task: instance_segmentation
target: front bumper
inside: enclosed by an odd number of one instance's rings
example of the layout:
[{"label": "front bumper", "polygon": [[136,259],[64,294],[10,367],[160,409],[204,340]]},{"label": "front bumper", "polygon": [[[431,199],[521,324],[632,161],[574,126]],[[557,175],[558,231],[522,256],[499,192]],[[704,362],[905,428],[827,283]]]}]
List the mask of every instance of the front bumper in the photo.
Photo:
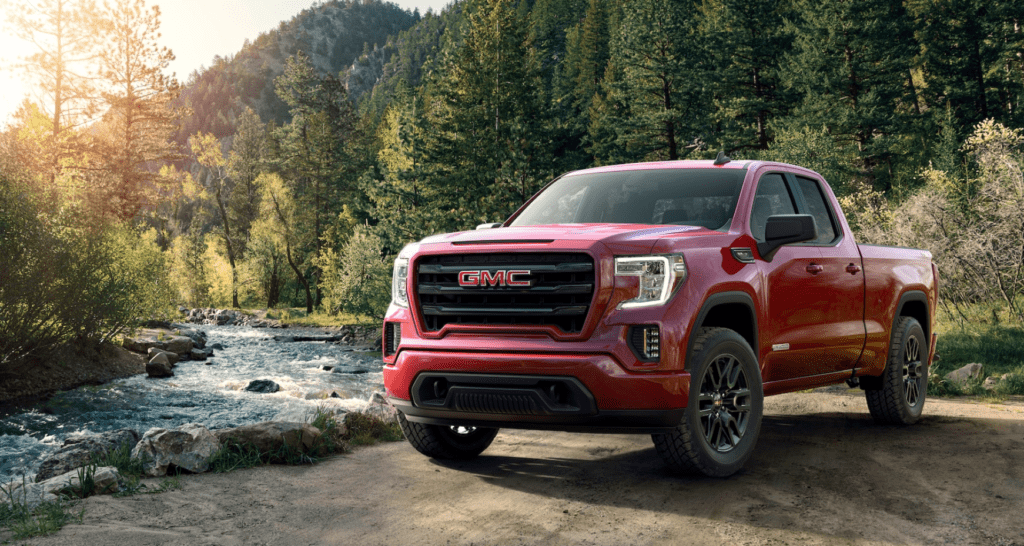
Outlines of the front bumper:
[{"label": "front bumper", "polygon": [[384,380],[389,399],[411,421],[431,424],[599,432],[636,433],[663,432],[678,425],[688,402],[689,376],[686,372],[656,373],[626,371],[612,356],[596,354],[526,354],[407,350],[400,351],[394,363],[384,366]]}]

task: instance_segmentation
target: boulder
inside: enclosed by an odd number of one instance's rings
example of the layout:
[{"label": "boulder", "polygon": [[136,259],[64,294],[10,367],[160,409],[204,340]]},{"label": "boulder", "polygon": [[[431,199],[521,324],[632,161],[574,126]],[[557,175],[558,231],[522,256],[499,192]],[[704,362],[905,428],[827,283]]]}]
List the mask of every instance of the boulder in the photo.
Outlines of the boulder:
[{"label": "boulder", "polygon": [[193,348],[190,354],[191,360],[202,361],[206,360],[213,355],[213,349],[197,349]]},{"label": "boulder", "polygon": [[205,363],[206,366],[210,366],[215,364],[215,361],[211,360],[207,360]]},{"label": "boulder", "polygon": [[999,382],[999,379],[992,377],[987,377],[983,383],[983,388],[990,391],[995,389]]},{"label": "boulder", "polygon": [[377,418],[386,423],[398,423],[398,412],[380,392],[374,392],[371,396],[365,407],[360,412]]},{"label": "boulder", "polygon": [[142,333],[133,338],[126,337],[123,342],[122,346],[126,349],[133,352],[144,354],[146,354],[151,347],[163,348],[162,342],[157,338],[156,334]]},{"label": "boulder", "polygon": [[[13,500],[19,503],[24,503],[31,507],[35,507],[44,502],[58,501],[63,496],[84,496],[115,493],[120,490],[121,477],[116,468],[112,467],[87,467],[73,470],[38,483],[32,483],[16,481],[3,485],[4,494],[0,496],[0,503],[8,504]],[[81,491],[80,482],[82,476],[86,476],[90,472],[94,484],[91,491]]]},{"label": "boulder", "polygon": [[331,369],[331,373],[340,374],[351,374],[355,375],[368,373],[369,369],[352,366],[338,365],[340,366],[335,366]]},{"label": "boulder", "polygon": [[192,339],[186,336],[179,336],[175,335],[170,337],[164,341],[163,349],[169,352],[172,352],[181,355],[190,353],[194,346]]},{"label": "boulder", "polygon": [[94,456],[99,456],[127,444],[129,451],[139,442],[139,433],[131,429],[121,429],[101,434],[85,436],[66,440],[60,449],[43,461],[36,476],[36,482],[41,482],[76,469],[89,465]]},{"label": "boulder", "polygon": [[174,375],[173,371],[166,354],[158,354],[149,361],[146,366],[146,372],[150,378],[158,378],[173,377]]},{"label": "boulder", "polygon": [[162,354],[167,358],[169,364],[173,367],[180,359],[179,355],[175,353],[170,352],[154,347],[148,348],[147,354],[150,361],[156,356]]},{"label": "boulder", "polygon": [[209,469],[208,460],[220,449],[220,443],[216,436],[203,426],[195,424],[186,424],[171,430],[155,428],[147,431],[132,452],[132,459],[142,459],[145,473],[149,476],[164,476],[172,467],[195,473],[204,472]]},{"label": "boulder", "polygon": [[201,349],[205,347],[206,343],[206,335],[203,331],[195,329],[183,327],[176,327],[175,331],[177,335],[189,337],[193,342],[194,348],[198,348]]},{"label": "boulder", "polygon": [[286,445],[297,449],[302,453],[309,453],[314,449],[316,439],[322,434],[319,429],[307,423],[271,421],[213,431],[222,444],[230,439],[242,444],[255,447],[262,453],[279,453]]},{"label": "boulder", "polygon": [[224,350],[224,348],[223,344],[219,343],[214,343],[209,347],[213,350]]},{"label": "boulder", "polygon": [[983,369],[983,365],[979,363],[971,363],[957,370],[953,371],[946,375],[946,379],[952,382],[964,385],[968,383],[968,381],[982,377]]},{"label": "boulder", "polygon": [[275,393],[280,390],[280,386],[272,380],[254,380],[249,383],[245,390],[250,392],[263,393]]}]

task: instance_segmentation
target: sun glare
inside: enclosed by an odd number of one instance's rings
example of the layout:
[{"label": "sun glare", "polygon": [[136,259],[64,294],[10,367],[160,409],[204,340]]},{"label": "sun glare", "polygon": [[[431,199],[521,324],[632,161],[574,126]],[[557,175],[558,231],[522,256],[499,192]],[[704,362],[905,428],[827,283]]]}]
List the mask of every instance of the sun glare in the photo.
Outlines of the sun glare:
[{"label": "sun glare", "polygon": [[[29,90],[18,69],[14,66],[19,58],[31,52],[30,47],[23,41],[9,35],[9,32],[0,32],[0,126],[6,123],[21,103],[23,98],[28,94]],[[0,7],[0,21],[6,19],[6,14]]]}]

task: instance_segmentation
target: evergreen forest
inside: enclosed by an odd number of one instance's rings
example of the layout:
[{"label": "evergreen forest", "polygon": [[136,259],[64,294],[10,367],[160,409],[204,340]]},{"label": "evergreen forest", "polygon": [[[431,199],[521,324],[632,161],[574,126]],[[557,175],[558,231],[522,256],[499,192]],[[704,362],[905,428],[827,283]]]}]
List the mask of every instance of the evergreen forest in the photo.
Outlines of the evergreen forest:
[{"label": "evergreen forest", "polygon": [[824,175],[841,200],[859,241],[930,249],[942,278],[943,311],[950,321],[971,322],[982,305],[988,321],[1024,321],[1024,2],[1005,0],[458,0],[439,13],[409,12],[379,0],[322,1],[178,83],[164,74],[172,52],[159,39],[160,11],[141,0],[112,0],[102,8],[87,0],[42,0],[13,10],[7,23],[40,48],[23,63],[45,100],[25,101],[0,136],[0,364],[74,337],[108,338],[122,334],[139,317],[175,312],[173,307],[303,308],[310,313],[381,318],[390,300],[391,264],[404,245],[426,236],[504,220],[549,180],[574,169],[625,162],[714,158],[721,150],[735,159],[777,160],[808,167]]}]

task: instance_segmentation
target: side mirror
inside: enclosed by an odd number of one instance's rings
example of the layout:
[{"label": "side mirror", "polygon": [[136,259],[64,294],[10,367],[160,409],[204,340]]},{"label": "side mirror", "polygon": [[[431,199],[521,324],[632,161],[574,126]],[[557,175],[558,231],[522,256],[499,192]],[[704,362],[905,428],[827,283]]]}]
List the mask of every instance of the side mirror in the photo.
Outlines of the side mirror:
[{"label": "side mirror", "polygon": [[489,229],[496,228],[502,226],[503,223],[498,222],[500,223],[487,223],[478,225],[475,229],[478,230]]},{"label": "side mirror", "polygon": [[760,254],[766,261],[771,261],[776,251],[783,245],[811,240],[817,237],[815,222],[813,215],[801,214],[792,215],[774,215],[767,218],[765,233],[765,242],[759,242],[757,246]]}]

